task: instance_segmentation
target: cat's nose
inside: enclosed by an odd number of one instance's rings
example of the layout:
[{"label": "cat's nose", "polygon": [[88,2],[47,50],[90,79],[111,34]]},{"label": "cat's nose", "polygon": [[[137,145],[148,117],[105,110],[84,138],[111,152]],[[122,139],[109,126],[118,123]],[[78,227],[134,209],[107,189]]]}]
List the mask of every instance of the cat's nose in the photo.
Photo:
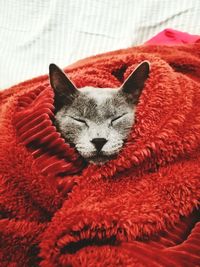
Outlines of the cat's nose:
[{"label": "cat's nose", "polygon": [[104,146],[107,141],[105,138],[95,138],[91,140],[91,141],[94,145],[98,152],[101,151],[102,147]]}]

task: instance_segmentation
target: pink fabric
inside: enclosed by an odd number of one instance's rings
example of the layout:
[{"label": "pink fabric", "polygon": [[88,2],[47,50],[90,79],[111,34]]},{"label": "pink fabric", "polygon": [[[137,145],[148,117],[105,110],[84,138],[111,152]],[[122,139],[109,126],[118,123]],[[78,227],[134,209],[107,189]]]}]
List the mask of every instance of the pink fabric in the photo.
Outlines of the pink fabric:
[{"label": "pink fabric", "polygon": [[194,35],[179,31],[171,29],[165,29],[152,38],[146,42],[144,43],[147,45],[169,45],[184,44],[188,44],[193,43],[200,42],[200,35]]}]

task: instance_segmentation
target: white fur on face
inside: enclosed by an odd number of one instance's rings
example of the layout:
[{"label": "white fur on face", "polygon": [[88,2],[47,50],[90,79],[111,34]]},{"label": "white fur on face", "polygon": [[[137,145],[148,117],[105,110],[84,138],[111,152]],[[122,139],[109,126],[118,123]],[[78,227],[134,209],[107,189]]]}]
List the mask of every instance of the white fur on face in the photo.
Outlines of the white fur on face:
[{"label": "white fur on face", "polygon": [[101,124],[97,124],[93,122],[89,121],[88,122],[89,128],[85,128],[77,139],[76,148],[83,157],[87,159],[87,158],[93,162],[92,158],[97,156],[97,152],[95,147],[91,141],[92,139],[97,138],[104,138],[108,141],[107,142],[103,147],[101,151],[101,156],[106,157],[111,157],[114,155],[118,154],[123,144],[123,140],[124,136],[121,134],[115,129],[111,127],[110,126],[110,121],[105,121],[105,122]]}]

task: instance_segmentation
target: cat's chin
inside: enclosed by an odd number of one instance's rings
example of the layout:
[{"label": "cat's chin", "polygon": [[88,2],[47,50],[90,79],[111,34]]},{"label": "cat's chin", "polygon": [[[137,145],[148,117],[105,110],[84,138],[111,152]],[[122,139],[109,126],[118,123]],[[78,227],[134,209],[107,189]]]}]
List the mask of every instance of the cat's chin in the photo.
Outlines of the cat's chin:
[{"label": "cat's chin", "polygon": [[117,156],[105,156],[97,155],[97,156],[89,158],[86,159],[86,161],[92,164],[97,165],[102,165],[115,158]]},{"label": "cat's chin", "polygon": [[107,161],[108,163],[109,159],[92,159],[88,160],[89,163],[95,165],[104,165]]}]

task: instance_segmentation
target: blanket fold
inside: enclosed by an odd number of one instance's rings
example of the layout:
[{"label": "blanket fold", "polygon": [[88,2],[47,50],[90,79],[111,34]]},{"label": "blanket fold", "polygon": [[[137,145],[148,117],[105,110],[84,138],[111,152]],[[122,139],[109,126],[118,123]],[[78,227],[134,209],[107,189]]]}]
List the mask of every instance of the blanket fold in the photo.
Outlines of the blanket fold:
[{"label": "blanket fold", "polygon": [[80,61],[64,69],[78,88],[88,85],[102,87],[118,87],[128,76],[137,64],[146,59],[151,63],[151,71],[137,107],[135,123],[129,136],[117,158],[101,166],[87,164],[74,149],[67,144],[54,126],[54,115],[53,94],[47,76],[42,76],[15,86],[1,93],[0,98],[0,228],[1,235],[0,248],[0,258],[3,266],[40,266],[44,267],[69,266],[199,266],[200,232],[199,215],[200,183],[200,67],[200,44],[173,46],[143,46],[107,53]]}]

